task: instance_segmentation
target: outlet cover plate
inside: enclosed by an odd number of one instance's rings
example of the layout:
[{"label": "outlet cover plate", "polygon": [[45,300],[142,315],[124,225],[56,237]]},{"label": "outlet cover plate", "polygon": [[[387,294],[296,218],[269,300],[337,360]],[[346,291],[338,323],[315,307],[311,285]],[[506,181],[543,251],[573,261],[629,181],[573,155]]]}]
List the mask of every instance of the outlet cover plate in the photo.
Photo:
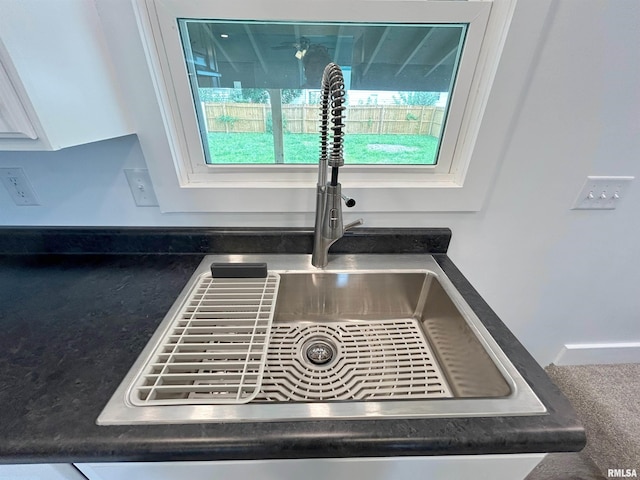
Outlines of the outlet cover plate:
[{"label": "outlet cover plate", "polygon": [[574,210],[583,210],[590,209],[608,210],[615,209],[626,194],[629,184],[636,177],[630,176],[588,176],[572,208]]},{"label": "outlet cover plate", "polygon": [[0,177],[2,182],[14,201],[19,206],[34,206],[40,204],[36,196],[32,186],[27,177],[23,169],[19,167],[15,167],[13,168],[0,168]]}]

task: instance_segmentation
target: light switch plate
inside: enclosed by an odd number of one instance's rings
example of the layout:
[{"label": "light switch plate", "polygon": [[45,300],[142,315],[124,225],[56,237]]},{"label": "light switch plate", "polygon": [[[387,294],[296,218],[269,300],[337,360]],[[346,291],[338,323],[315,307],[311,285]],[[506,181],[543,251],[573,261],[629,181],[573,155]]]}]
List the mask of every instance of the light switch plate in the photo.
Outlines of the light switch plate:
[{"label": "light switch plate", "polygon": [[601,176],[588,176],[572,208],[574,210],[595,209],[608,210],[615,209],[626,194],[627,189],[630,183],[635,177],[631,176],[617,176],[613,177]]},{"label": "light switch plate", "polygon": [[137,206],[159,206],[148,171],[145,169],[124,169],[124,172],[130,187],[134,199]]}]

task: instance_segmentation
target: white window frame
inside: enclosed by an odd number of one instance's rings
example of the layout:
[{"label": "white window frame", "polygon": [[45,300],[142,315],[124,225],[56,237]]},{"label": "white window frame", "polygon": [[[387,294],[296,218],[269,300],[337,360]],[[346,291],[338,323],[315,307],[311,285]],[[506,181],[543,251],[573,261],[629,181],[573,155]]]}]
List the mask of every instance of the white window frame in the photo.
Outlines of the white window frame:
[{"label": "white window frame", "polygon": [[[443,140],[443,148],[453,148],[453,160],[447,172],[437,171],[438,167],[366,166],[344,166],[340,173],[344,191],[358,199],[357,213],[388,212],[477,211],[481,209],[499,160],[496,156],[472,158],[492,84],[517,0],[471,0],[467,1],[427,0],[352,0],[345,2],[310,0],[235,0],[231,2],[212,2],[208,0],[131,0],[139,36],[147,65],[157,109],[161,118],[162,133],[153,109],[133,115],[140,117],[138,132],[162,211],[167,212],[190,212],[302,214],[306,219],[315,206],[316,167],[312,165],[280,165],[206,166],[178,31],[176,18],[255,19],[262,20],[303,21],[415,22],[434,23],[440,22],[471,23],[463,55],[474,55],[474,69],[458,78],[454,98],[464,84],[467,94],[463,108],[451,106],[448,123],[460,125],[454,142]],[[96,0],[108,23],[115,23],[116,17],[108,1]],[[140,88],[129,87],[135,102],[152,106]],[[128,71],[120,73],[125,82],[136,74],[131,59],[119,59],[119,64],[127,60]],[[549,0],[543,0],[536,12],[543,20],[549,7]],[[114,36],[109,39],[123,54],[125,41]],[[429,13],[423,18],[416,19],[416,11]],[[525,56],[532,53],[533,43],[527,46]],[[524,66],[530,65],[530,55]]]},{"label": "white window frame", "polygon": [[[257,187],[271,175],[284,185],[298,181],[301,174],[313,182],[315,171],[308,165],[278,165],[275,172],[272,165],[205,165],[202,143],[180,36],[175,26],[179,17],[199,19],[212,17],[216,20],[247,20],[247,12],[254,11],[247,1],[223,2],[213,8],[211,3],[193,2],[186,4],[179,0],[147,1],[155,46],[167,75],[167,81],[172,95],[168,96],[172,116],[176,125],[183,125],[183,130],[176,133],[183,136],[185,149],[177,160],[182,165],[187,177],[185,183],[207,183],[218,185],[229,182],[255,183]],[[468,23],[464,49],[460,60],[448,111],[446,126],[441,139],[437,166],[416,166],[382,165],[354,166],[347,165],[342,171],[345,182],[367,184],[393,179],[400,182],[415,181],[416,176],[438,176],[438,180],[459,182],[455,175],[460,161],[454,156],[456,143],[458,137],[491,7],[489,2],[423,2],[424,23]],[[412,2],[377,2],[377,9],[372,9],[368,1],[350,0],[348,9],[330,3],[283,0],[270,0],[268,13],[259,20],[294,22],[301,17],[310,22],[353,22],[374,23],[386,19],[385,23],[416,23],[415,9],[407,8]]]}]

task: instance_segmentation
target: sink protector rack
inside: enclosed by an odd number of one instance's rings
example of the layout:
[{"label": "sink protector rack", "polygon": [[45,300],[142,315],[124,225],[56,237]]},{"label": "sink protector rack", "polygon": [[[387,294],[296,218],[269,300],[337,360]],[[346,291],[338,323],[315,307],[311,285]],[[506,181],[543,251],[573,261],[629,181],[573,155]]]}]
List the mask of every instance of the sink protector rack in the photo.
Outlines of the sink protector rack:
[{"label": "sink protector rack", "polygon": [[[272,331],[261,393],[256,397],[257,401],[314,401],[447,398],[453,396],[416,319],[407,318],[370,321],[348,321],[317,323],[295,322],[274,323]],[[335,360],[325,365],[314,365],[305,360],[304,346],[314,339],[323,339],[337,348]]]},{"label": "sink protector rack", "polygon": [[130,402],[137,406],[203,404],[238,404],[250,402],[259,393],[263,374],[280,277],[272,272],[265,278],[212,278],[209,272],[200,276],[174,320],[155,349],[147,365],[132,387],[129,397]]}]

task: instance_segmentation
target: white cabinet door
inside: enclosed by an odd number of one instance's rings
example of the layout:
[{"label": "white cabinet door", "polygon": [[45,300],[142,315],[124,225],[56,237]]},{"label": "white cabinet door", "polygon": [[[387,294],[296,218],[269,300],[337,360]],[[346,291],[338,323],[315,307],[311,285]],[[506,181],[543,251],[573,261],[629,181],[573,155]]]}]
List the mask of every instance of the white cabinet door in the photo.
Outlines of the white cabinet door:
[{"label": "white cabinet door", "polygon": [[67,464],[42,464],[24,465],[0,465],[0,480],[87,480],[73,465]]},{"label": "white cabinet door", "polygon": [[55,150],[134,133],[129,122],[119,89],[96,8],[92,1],[64,0],[46,1],[38,0],[2,1],[0,20],[0,133],[0,150]]},{"label": "white cabinet door", "polygon": [[16,91],[2,62],[1,54],[0,57],[0,140],[12,138],[36,140],[37,136],[36,132]]},{"label": "white cabinet door", "polygon": [[75,464],[90,480],[121,480],[125,479],[148,480],[237,480],[241,479],[260,480],[354,480],[358,479],[375,480],[458,480],[466,479],[483,480],[513,480],[524,479],[533,468],[544,458],[545,454],[516,454],[510,455],[411,457],[279,460],[201,462],[105,463]]}]

